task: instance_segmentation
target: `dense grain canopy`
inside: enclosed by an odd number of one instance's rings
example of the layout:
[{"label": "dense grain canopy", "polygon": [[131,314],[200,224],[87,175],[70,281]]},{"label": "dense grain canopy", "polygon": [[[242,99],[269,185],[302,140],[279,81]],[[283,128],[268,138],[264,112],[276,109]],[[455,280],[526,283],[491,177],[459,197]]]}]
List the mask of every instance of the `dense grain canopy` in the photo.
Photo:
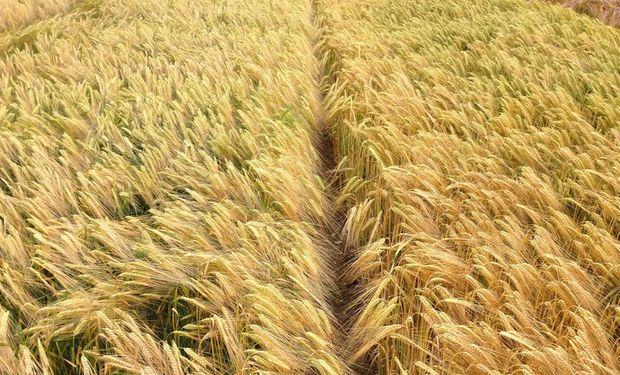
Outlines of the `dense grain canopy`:
[{"label": "dense grain canopy", "polygon": [[521,0],[0,0],[0,375],[111,374],[275,374],[344,375],[354,372],[369,374],[618,374],[620,365],[620,31],[559,6]]},{"label": "dense grain canopy", "polygon": [[311,43],[313,33],[308,4],[302,1],[211,1],[108,0],[81,6],[72,13],[0,36],[0,104],[0,342],[0,374],[65,374],[82,372],[163,374],[302,373],[342,373],[344,367],[332,348],[332,323],[325,300],[331,287],[324,262],[322,237],[316,232],[325,216],[323,186],[315,170],[319,160],[312,143],[316,125],[318,68]]},{"label": "dense grain canopy", "polygon": [[0,32],[17,29],[28,25],[38,20],[44,20],[70,10],[76,5],[76,0],[0,0]]},{"label": "dense grain canopy", "polygon": [[324,46],[332,61],[331,117],[345,185],[339,199],[349,210],[344,230],[348,246],[357,253],[347,276],[358,297],[350,303],[352,359],[380,374],[445,373],[506,374],[614,374],[620,372],[620,225],[620,32],[560,7],[515,0],[436,1],[424,0],[322,1],[321,20],[330,30]]}]

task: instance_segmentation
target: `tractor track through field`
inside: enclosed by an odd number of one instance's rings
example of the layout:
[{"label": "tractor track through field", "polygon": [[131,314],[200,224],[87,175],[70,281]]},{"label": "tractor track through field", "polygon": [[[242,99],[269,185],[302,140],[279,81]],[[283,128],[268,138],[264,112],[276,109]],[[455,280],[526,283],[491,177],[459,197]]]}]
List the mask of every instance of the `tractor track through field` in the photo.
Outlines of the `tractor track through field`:
[{"label": "tractor track through field", "polygon": [[[345,246],[345,242],[342,237],[343,229],[346,219],[346,208],[338,205],[336,201],[341,189],[338,168],[338,162],[335,151],[333,128],[334,124],[330,124],[326,117],[329,104],[326,98],[331,86],[328,64],[328,60],[324,54],[321,45],[323,41],[322,27],[317,17],[317,7],[316,0],[311,0],[309,11],[309,20],[313,28],[309,37],[318,69],[315,77],[317,88],[317,98],[318,106],[316,116],[316,127],[318,134],[315,140],[315,147],[321,159],[318,173],[325,183],[326,209],[326,216],[325,225],[321,231],[327,241],[330,272],[334,278],[334,289],[328,293],[330,306],[335,320],[336,345],[341,357],[348,363],[351,352],[347,340],[351,324],[351,318],[347,308],[354,297],[351,286],[346,279],[347,269],[352,260],[353,252]],[[349,369],[347,374],[365,374],[354,369]]]}]

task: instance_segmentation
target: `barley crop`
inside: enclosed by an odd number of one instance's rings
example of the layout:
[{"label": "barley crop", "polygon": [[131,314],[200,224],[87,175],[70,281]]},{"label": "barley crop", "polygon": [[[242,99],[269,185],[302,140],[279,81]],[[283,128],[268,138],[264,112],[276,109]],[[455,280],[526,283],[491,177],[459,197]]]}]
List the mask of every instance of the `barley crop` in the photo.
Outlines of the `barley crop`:
[{"label": "barley crop", "polygon": [[69,10],[75,5],[76,0],[0,0],[0,32],[17,29],[28,25],[38,20],[42,20]]},{"label": "barley crop", "polygon": [[551,2],[561,4],[571,8],[580,13],[586,14],[597,18],[605,23],[615,27],[620,27],[620,0],[546,0]]},{"label": "barley crop", "polygon": [[559,6],[524,0],[197,0],[0,0],[0,374],[172,375],[267,374],[620,374],[620,31]]},{"label": "barley crop", "polygon": [[[333,287],[326,254],[328,244],[322,233],[326,215],[325,185],[317,172],[321,161],[314,147],[319,116],[318,76],[320,68],[314,54],[314,27],[305,1],[230,1],[87,0],[67,13],[0,36],[0,374],[343,374],[346,369],[333,344],[334,326],[327,300]],[[36,1],[28,14],[41,14]],[[17,22],[0,15],[4,23]]]},{"label": "barley crop", "polygon": [[338,201],[348,211],[342,234],[353,257],[344,280],[356,291],[348,306],[350,359],[360,371],[375,374],[617,374],[620,370],[620,128],[620,32],[560,7],[518,0],[420,1],[390,0],[362,1],[319,1],[321,23],[325,30],[322,50],[330,64],[327,81],[328,122],[332,129],[342,188]]}]

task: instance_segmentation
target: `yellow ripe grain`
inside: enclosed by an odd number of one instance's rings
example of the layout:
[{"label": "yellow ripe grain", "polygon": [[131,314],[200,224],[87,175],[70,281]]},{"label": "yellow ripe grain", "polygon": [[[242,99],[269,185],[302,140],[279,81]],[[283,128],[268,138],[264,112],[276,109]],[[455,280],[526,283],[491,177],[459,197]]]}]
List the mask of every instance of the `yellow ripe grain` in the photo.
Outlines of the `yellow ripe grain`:
[{"label": "yellow ripe grain", "polygon": [[[343,188],[337,201],[347,213],[342,235],[353,257],[344,281],[355,288],[348,310],[351,322],[348,341],[356,351],[357,366],[378,374],[411,373],[535,373],[539,374],[612,373],[620,371],[616,325],[608,319],[618,302],[604,297],[614,290],[618,264],[617,194],[619,189],[617,174],[619,149],[614,135],[617,125],[617,89],[620,77],[613,66],[620,64],[620,33],[563,8],[524,1],[415,1],[324,1],[318,1],[319,19],[325,27],[325,53],[335,60],[328,76],[333,84],[326,99]],[[400,325],[399,329],[379,337],[372,334]],[[583,55],[585,45],[591,55]]]}]

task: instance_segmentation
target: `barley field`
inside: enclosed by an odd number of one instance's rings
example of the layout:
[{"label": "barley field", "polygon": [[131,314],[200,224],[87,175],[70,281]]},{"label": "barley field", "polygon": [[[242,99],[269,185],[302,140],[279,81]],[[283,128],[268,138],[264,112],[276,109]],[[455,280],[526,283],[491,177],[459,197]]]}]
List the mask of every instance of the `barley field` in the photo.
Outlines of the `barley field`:
[{"label": "barley field", "polygon": [[351,358],[379,374],[446,373],[505,374],[614,374],[620,372],[620,246],[618,239],[620,232],[620,32],[554,6],[518,1],[333,1],[325,1],[322,22],[331,28],[323,46],[333,62],[328,123],[333,124],[343,184],[338,200],[348,209],[343,233],[353,257],[345,281],[357,291],[348,308],[351,316],[349,343]]},{"label": "barley field", "polygon": [[557,3],[571,8],[580,13],[586,14],[598,18],[603,22],[614,27],[620,27],[620,0],[546,0],[553,3]]},{"label": "barley field", "polygon": [[594,11],[523,0],[0,0],[0,375],[125,375],[306,374],[310,375],[397,374],[620,374],[620,31]]},{"label": "barley field", "polygon": [[38,20],[42,20],[70,10],[75,4],[77,0],[0,0],[0,32],[17,29],[28,25]]},{"label": "barley field", "polygon": [[325,185],[317,173],[321,161],[313,144],[318,124],[319,70],[312,41],[314,31],[306,2],[252,1],[211,1],[105,0],[39,26],[2,36],[0,127],[0,234],[1,370],[2,374],[122,374],[342,373],[346,367],[334,348],[334,324],[326,301],[333,286],[325,252],[329,245],[319,233],[326,217]]}]

